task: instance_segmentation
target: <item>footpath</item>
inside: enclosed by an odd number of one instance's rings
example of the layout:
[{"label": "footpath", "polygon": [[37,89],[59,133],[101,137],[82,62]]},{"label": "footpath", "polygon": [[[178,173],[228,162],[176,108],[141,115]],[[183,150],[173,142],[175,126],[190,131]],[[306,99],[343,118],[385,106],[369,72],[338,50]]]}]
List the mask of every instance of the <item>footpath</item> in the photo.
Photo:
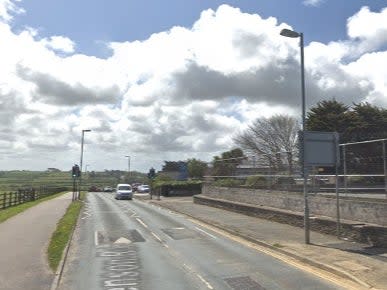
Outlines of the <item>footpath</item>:
[{"label": "footpath", "polygon": [[339,277],[358,283],[360,289],[387,289],[387,248],[374,248],[367,245],[338,239],[336,237],[315,232],[311,232],[311,245],[304,244],[304,229],[270,221],[200,204],[195,204],[192,197],[171,197],[167,198],[161,197],[160,201],[154,199],[146,201],[186,215],[203,222],[214,226],[274,251],[292,258],[302,263],[333,274]]},{"label": "footpath", "polygon": [[52,234],[54,232],[57,223],[64,214],[72,198],[72,193],[67,193],[56,198],[41,203],[7,220],[0,224],[0,289],[9,290],[44,290],[49,289],[54,278],[54,274],[51,270],[48,265],[46,250]]}]

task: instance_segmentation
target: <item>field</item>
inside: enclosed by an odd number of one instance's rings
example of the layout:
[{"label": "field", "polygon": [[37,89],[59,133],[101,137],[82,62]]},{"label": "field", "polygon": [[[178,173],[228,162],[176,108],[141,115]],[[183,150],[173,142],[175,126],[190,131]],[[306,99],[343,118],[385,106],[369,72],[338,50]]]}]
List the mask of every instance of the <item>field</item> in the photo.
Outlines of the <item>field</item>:
[{"label": "field", "polygon": [[[70,172],[58,171],[60,172],[38,171],[26,171],[0,171],[0,193],[5,192],[16,191],[21,188],[28,188],[32,187],[36,189],[43,187],[65,187],[70,191],[72,188],[73,180]],[[116,170],[118,171],[92,172],[84,173],[82,177],[82,189],[86,190],[91,186],[95,186],[99,188],[102,188],[106,186],[110,186],[115,187],[116,184],[120,182],[126,182],[130,183],[137,182],[146,182],[146,175],[138,172],[132,172],[129,178],[127,172]]]}]

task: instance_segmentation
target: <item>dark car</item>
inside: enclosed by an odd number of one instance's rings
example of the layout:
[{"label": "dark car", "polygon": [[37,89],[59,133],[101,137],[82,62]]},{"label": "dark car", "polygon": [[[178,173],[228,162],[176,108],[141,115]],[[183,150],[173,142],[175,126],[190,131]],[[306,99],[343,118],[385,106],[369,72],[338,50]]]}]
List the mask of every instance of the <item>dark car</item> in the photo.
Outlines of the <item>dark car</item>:
[{"label": "dark car", "polygon": [[89,188],[89,192],[100,192],[101,190],[99,187],[95,186],[90,186]]}]

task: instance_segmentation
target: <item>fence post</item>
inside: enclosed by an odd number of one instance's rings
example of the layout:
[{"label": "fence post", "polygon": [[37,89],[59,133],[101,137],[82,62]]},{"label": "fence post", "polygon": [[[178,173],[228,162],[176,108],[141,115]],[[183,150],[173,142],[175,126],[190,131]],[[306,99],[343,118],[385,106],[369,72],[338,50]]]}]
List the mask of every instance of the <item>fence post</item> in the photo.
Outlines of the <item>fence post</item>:
[{"label": "fence post", "polygon": [[346,195],[347,193],[347,186],[348,188],[347,179],[347,172],[346,155],[346,145],[343,145],[343,169],[344,173],[343,171],[344,177],[344,191]]},{"label": "fence post", "polygon": [[383,140],[382,143],[383,160],[384,174],[385,191],[386,197],[387,199],[387,168],[386,151],[385,140]]}]

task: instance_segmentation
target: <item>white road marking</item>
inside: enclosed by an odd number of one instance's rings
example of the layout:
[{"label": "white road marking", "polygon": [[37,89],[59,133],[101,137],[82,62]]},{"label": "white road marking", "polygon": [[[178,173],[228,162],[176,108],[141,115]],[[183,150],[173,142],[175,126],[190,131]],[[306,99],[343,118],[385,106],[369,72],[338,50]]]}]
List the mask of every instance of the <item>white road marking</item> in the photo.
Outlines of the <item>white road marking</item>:
[{"label": "white road marking", "polygon": [[157,235],[155,233],[151,232],[151,233],[158,241],[162,242],[161,238]]},{"label": "white road marking", "polygon": [[213,289],[213,288],[210,283],[207,282],[201,275],[197,274],[197,276],[205,285],[206,283],[207,288],[212,289]]},{"label": "white road marking", "polygon": [[176,227],[171,229],[179,230],[183,230],[186,228],[182,227]]},{"label": "white road marking", "polygon": [[94,240],[95,246],[98,246],[98,231],[95,231],[94,234]]},{"label": "white road marking", "polygon": [[196,229],[203,233],[204,233],[209,236],[215,239],[217,239],[217,237],[200,228],[195,226]]},{"label": "white road marking", "polygon": [[130,244],[131,242],[131,241],[123,237],[121,237],[115,241],[114,244]]},{"label": "white road marking", "polygon": [[146,228],[148,228],[148,227],[141,219],[136,217],[136,220],[142,225]]}]

